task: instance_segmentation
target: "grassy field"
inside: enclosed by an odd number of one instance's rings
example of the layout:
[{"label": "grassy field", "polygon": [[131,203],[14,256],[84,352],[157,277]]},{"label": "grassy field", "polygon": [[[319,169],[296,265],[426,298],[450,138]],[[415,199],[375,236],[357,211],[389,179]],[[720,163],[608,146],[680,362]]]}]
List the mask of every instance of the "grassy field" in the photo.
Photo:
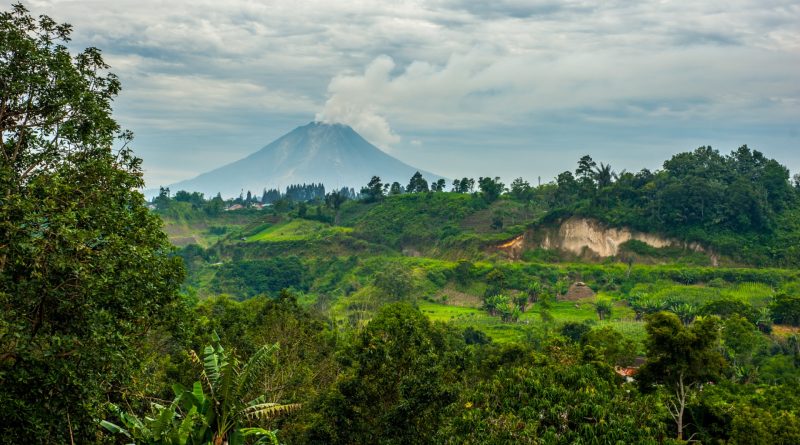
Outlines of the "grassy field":
[{"label": "grassy field", "polygon": [[[448,323],[459,328],[473,327],[486,333],[497,343],[537,341],[542,332],[558,331],[567,322],[588,323],[594,328],[609,326],[636,343],[638,352],[643,352],[644,322],[635,320],[635,313],[629,305],[651,300],[668,308],[687,302],[699,310],[706,302],[722,299],[738,299],[759,308],[767,306],[777,293],[784,292],[798,281],[797,271],[785,269],[717,268],[668,264],[638,264],[631,266],[620,262],[593,263],[570,261],[551,262],[547,260],[517,261],[479,256],[461,265],[462,255],[427,256],[421,249],[373,251],[368,236],[377,235],[369,225],[333,226],[313,220],[258,214],[226,215],[208,221],[172,220],[166,224],[172,240],[182,237],[207,247],[219,241],[219,256],[214,258],[215,263],[198,268],[190,281],[199,298],[207,297],[209,286],[220,264],[234,261],[237,252],[248,261],[273,257],[275,251],[304,257],[304,267],[320,271],[318,277],[299,299],[304,306],[319,305],[341,326],[363,326],[388,300],[372,279],[380,271],[392,266],[408,271],[407,283],[411,291],[402,298],[417,302],[419,308],[430,320]],[[541,304],[533,304],[514,322],[505,322],[481,308],[493,271],[499,271],[503,293],[513,296],[525,292],[529,283],[538,282],[552,293],[558,283],[583,281],[599,293],[594,297],[579,301],[559,301],[550,304],[548,322],[543,321]],[[467,231],[483,240],[503,236],[505,232],[479,232],[469,224],[482,227],[496,211],[505,210],[505,219],[514,213],[536,210],[496,206],[473,211],[456,206],[464,199],[453,199],[456,209],[470,214]],[[357,206],[343,209],[342,219],[352,223],[375,206]],[[594,303],[599,299],[614,302],[611,316],[600,321]],[[447,214],[436,213],[424,223],[448,228]],[[382,222],[389,231],[394,223],[387,217]],[[323,268],[310,259],[325,263]],[[406,204],[407,200],[397,200],[398,205]]]},{"label": "grassy field", "polygon": [[246,242],[268,242],[295,241],[319,239],[329,236],[335,233],[349,233],[353,229],[346,227],[332,227],[319,222],[299,219],[295,219],[268,226],[257,233],[246,238]]},{"label": "grassy field", "polygon": [[[464,328],[469,326],[483,331],[495,341],[501,343],[513,341],[524,341],[528,336],[528,330],[544,327],[541,317],[541,310],[538,305],[534,305],[521,315],[519,321],[511,323],[502,322],[499,317],[490,315],[485,310],[474,308],[457,306],[426,301],[422,301],[417,304],[423,314],[433,321],[446,322]],[[589,322],[598,327],[611,326],[626,337],[636,341],[641,349],[641,342],[644,338],[644,323],[635,321],[631,309],[619,303],[615,305],[610,319],[600,321],[591,302],[556,302],[551,305],[550,313],[554,320],[547,328],[557,328],[565,322]]]},{"label": "grassy field", "polygon": [[756,307],[764,307],[775,294],[775,290],[767,284],[750,282],[739,283],[722,287],[714,287],[706,285],[683,285],[672,282],[659,281],[654,283],[644,283],[638,284],[630,291],[630,295],[638,295],[646,299],[660,301],[676,301],[699,305],[719,299],[733,299],[745,301]]},{"label": "grassy field", "polygon": [[214,217],[205,217],[191,218],[183,216],[161,216],[164,226],[164,231],[168,234],[171,244],[181,247],[191,244],[196,244],[202,247],[207,248],[242,230],[264,218],[264,214],[251,211],[226,212]]},{"label": "grassy field", "polygon": [[[549,312],[553,320],[549,326],[545,326],[541,316],[542,309],[539,304],[530,305],[517,322],[510,323],[504,322],[473,304],[469,307],[442,298],[431,301],[420,301],[419,306],[420,310],[433,321],[447,322],[463,328],[470,326],[485,332],[497,342],[525,341],[529,330],[539,328],[557,329],[566,322],[586,322],[596,327],[611,326],[625,337],[635,341],[640,352],[643,352],[643,341],[645,337],[644,322],[635,320],[635,312],[624,300],[602,292],[595,297],[575,302],[561,301],[550,304]],[[772,286],[762,283],[747,282],[733,284],[727,283],[716,285],[684,285],[669,281],[659,281],[651,283],[643,283],[635,285],[629,295],[638,295],[642,298],[662,301],[685,302],[699,307],[707,302],[722,299],[735,299],[747,302],[755,307],[764,307],[776,293]],[[611,315],[605,320],[599,320],[594,303],[598,299],[615,301]]]},{"label": "grassy field", "polygon": [[239,228],[239,226],[231,225],[224,225],[214,226],[218,230],[213,230],[204,222],[199,222],[180,220],[172,220],[165,223],[165,230],[172,244],[176,246],[181,247],[191,244],[196,244],[206,249],[227,236],[228,232]]}]

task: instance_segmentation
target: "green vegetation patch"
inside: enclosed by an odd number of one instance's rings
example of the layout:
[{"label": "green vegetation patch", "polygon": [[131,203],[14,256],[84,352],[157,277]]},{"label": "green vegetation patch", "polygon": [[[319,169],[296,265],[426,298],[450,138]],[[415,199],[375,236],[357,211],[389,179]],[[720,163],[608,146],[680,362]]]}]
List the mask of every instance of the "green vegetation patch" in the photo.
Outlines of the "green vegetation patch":
[{"label": "green vegetation patch", "polygon": [[338,233],[350,233],[354,229],[346,227],[332,227],[319,222],[300,219],[296,219],[268,226],[257,233],[246,238],[246,242],[276,242],[291,241],[314,240],[322,239]]},{"label": "green vegetation patch", "polygon": [[762,283],[748,282],[720,287],[715,287],[703,285],[683,285],[672,282],[659,281],[654,283],[641,283],[634,286],[630,294],[644,299],[656,301],[669,301],[685,303],[698,304],[724,299],[732,299],[744,301],[756,306],[764,306],[774,295],[774,289],[769,285]]},{"label": "green vegetation patch", "polygon": [[524,340],[530,335],[529,331],[545,328],[554,329],[566,322],[588,322],[597,327],[611,326],[626,338],[635,341],[638,349],[643,348],[642,343],[645,337],[644,322],[633,320],[634,314],[632,309],[620,303],[615,304],[609,319],[600,322],[592,302],[552,302],[548,311],[554,320],[548,324],[542,321],[540,305],[533,304],[521,315],[518,321],[510,323],[502,321],[499,316],[492,316],[483,309],[457,306],[426,301],[420,301],[417,305],[420,311],[432,321],[445,322],[461,328],[471,327],[484,332],[497,342],[504,343]]}]

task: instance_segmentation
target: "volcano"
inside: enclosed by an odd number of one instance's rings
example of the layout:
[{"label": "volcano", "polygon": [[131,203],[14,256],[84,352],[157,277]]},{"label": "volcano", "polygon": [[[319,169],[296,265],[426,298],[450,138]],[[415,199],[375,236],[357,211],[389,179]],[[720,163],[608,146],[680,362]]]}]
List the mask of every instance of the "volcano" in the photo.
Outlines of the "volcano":
[{"label": "volcano", "polygon": [[379,176],[384,183],[396,181],[405,185],[417,170],[430,182],[438,180],[442,177],[411,166],[389,155],[370,143],[347,125],[312,122],[306,125],[298,127],[249,156],[195,177],[169,186],[172,191],[184,190],[202,192],[208,197],[221,193],[224,198],[237,196],[243,191],[251,191],[258,195],[265,189],[273,188],[284,191],[287,185],[321,183],[329,190],[351,187],[357,191],[369,182],[372,176]]}]

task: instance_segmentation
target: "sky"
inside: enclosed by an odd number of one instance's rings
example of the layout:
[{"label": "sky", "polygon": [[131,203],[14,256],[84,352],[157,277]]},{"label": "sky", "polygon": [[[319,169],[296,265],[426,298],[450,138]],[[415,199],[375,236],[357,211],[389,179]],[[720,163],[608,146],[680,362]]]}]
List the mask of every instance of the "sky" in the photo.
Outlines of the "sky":
[{"label": "sky", "polygon": [[658,169],[671,155],[708,144],[726,154],[744,144],[778,160],[795,172],[800,171],[800,7],[798,0],[650,1],[433,0],[429,1],[309,0],[23,0],[28,9],[74,25],[72,48],[99,47],[124,87],[113,108],[119,124],[135,133],[134,152],[144,160],[146,186],[152,188],[186,179],[248,155],[296,127],[314,120],[350,124],[369,141],[404,162],[447,177],[501,176],[506,182],[520,176],[533,183],[550,181],[561,171],[574,170],[578,159],[586,153],[618,170]]}]

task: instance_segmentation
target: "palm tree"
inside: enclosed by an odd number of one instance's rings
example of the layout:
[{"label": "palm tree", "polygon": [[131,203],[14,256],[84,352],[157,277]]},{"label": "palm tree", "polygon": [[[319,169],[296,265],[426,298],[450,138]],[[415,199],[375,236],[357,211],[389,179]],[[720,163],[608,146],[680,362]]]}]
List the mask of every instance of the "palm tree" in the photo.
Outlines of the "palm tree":
[{"label": "palm tree", "polygon": [[594,177],[597,183],[598,189],[601,189],[612,184],[614,173],[611,169],[610,164],[604,164],[601,162],[599,166],[595,168],[594,173]]}]

